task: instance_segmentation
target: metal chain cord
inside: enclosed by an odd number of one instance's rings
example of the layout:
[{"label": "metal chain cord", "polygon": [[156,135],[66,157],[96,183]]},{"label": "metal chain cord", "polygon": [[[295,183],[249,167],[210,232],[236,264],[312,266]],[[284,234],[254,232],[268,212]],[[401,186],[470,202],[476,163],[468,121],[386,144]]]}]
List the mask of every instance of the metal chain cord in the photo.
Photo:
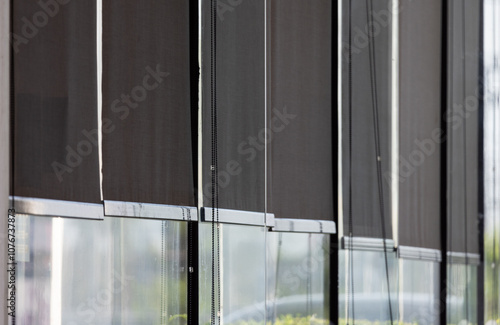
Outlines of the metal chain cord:
[{"label": "metal chain cord", "polygon": [[164,250],[165,244],[164,246],[165,240],[165,221],[162,221],[161,230],[161,259],[160,257],[161,263],[161,277],[160,275],[161,281],[161,285],[160,283],[161,291],[160,303],[161,305],[160,324],[166,324],[165,319],[165,298],[164,296],[165,292],[164,288],[165,262],[165,248]]},{"label": "metal chain cord", "polygon": [[[211,164],[212,196],[212,220],[211,224],[212,228],[212,281],[211,304],[211,320],[212,324],[220,324],[220,302],[221,298],[220,281],[220,236],[219,213],[218,209],[219,203],[218,168],[218,142],[217,107],[216,61],[217,57],[217,32],[216,28],[217,4],[217,0],[211,0],[211,153],[212,151]],[[215,296],[215,287],[217,281],[217,300]],[[217,267],[217,277],[215,272]]]},{"label": "metal chain cord", "polygon": [[[453,202],[450,198],[447,202],[447,209],[449,212],[448,226],[449,232],[447,229],[448,236],[447,240],[448,250],[452,247],[454,233],[453,232],[454,211],[453,206]],[[451,15],[449,15],[449,24],[451,27],[449,31],[450,35],[450,38],[453,42],[455,38],[454,27],[454,6],[455,2],[453,0],[450,7]],[[450,143],[449,162],[449,166],[450,170],[453,170],[454,155],[453,144],[454,143],[453,130],[451,130],[451,136],[448,137],[446,141]],[[456,285],[455,277],[453,277],[453,265],[447,270],[447,280],[449,284],[453,287],[457,286]],[[453,191],[454,178],[452,175],[449,179],[449,192]],[[455,60],[455,52],[452,50],[450,55],[452,64]],[[450,319],[451,315],[451,308],[446,308],[447,315],[447,319]],[[451,101],[454,97],[454,89],[455,88],[451,87],[450,93]],[[450,197],[452,197],[452,193],[449,193]],[[453,80],[453,71],[451,76]],[[451,110],[454,109],[452,104]]]},{"label": "metal chain cord", "polygon": [[308,253],[307,274],[307,306],[306,308],[307,312],[307,316],[313,315],[312,314],[312,268],[311,264],[312,258],[312,245],[311,241],[312,239],[312,235],[310,232],[308,235]]},{"label": "metal chain cord", "polygon": [[280,268],[281,253],[282,247],[282,233],[280,232],[278,236],[278,247],[276,264],[275,277],[275,282],[273,306],[273,319],[274,323],[276,321],[277,313],[277,305],[276,303],[278,295],[278,283]]},{"label": "metal chain cord", "polygon": [[[463,194],[464,214],[464,230],[465,252],[465,289],[466,319],[469,323],[469,296],[468,273],[469,262],[468,255],[468,243],[467,218],[468,214],[467,193],[467,141],[467,121],[464,121],[463,126],[463,146],[464,144],[463,153],[463,166],[464,188]],[[466,103],[466,82],[467,78],[466,69],[466,38],[465,34],[466,30],[465,25],[466,25],[465,4],[466,0],[462,0],[462,55],[462,72],[463,78],[462,82],[463,100],[464,108]]]},{"label": "metal chain cord", "polygon": [[375,53],[374,38],[373,16],[369,14],[373,11],[373,5],[371,0],[366,0],[366,7],[367,23],[370,28],[368,43],[369,47],[370,73],[372,103],[374,127],[374,134],[376,157],[377,175],[378,191],[380,214],[382,230],[385,268],[387,286],[388,302],[391,324],[393,324],[392,302],[391,300],[390,285],[388,261],[386,242],[385,215],[384,199],[382,175],[382,163],[380,139],[380,133],[378,115],[379,117],[378,103],[376,59]]},{"label": "metal chain cord", "polygon": [[346,323],[349,325],[349,300],[351,300],[352,320],[353,325],[355,324],[354,288],[353,251],[353,225],[352,202],[352,97],[352,32],[352,7],[351,0],[348,0],[348,15],[349,19],[348,32],[348,41],[349,45],[348,50],[348,79],[349,121],[349,133],[348,137],[349,147],[349,195],[348,193],[349,200],[348,204],[349,218],[348,226],[349,230],[350,246],[348,245],[349,254],[348,263],[348,267],[349,283],[347,284]]},{"label": "metal chain cord", "polygon": [[214,62],[214,24],[215,24],[213,15],[214,9],[214,0],[211,0],[211,144],[212,148],[211,167],[211,186],[212,195],[211,199],[212,211],[211,233],[212,237],[212,263],[211,268],[212,274],[211,283],[212,281],[211,300],[211,324],[215,324],[215,258],[214,254],[215,250],[215,233],[214,214],[213,212],[215,200],[215,190],[214,155],[214,117],[213,119],[214,111]]},{"label": "metal chain cord", "polygon": [[193,239],[194,233],[192,225],[188,224],[188,264],[187,262],[188,270],[188,300],[189,304],[188,307],[188,325],[194,324],[194,323],[199,321],[199,319],[194,319],[197,317],[192,317],[193,301],[194,297],[193,296],[193,284],[191,279],[196,273],[194,273],[193,257]]}]

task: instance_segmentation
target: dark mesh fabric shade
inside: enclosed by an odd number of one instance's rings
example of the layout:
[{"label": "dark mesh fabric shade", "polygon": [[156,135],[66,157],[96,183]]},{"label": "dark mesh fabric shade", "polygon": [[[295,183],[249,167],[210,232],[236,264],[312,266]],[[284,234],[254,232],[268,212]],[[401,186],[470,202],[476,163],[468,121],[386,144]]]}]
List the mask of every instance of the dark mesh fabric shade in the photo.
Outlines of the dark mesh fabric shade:
[{"label": "dark mesh fabric shade", "polygon": [[399,245],[436,249],[440,248],[440,143],[432,139],[440,139],[441,61],[441,2],[432,0],[405,0],[400,3],[399,59],[400,63],[399,80],[400,94],[399,109],[399,154]]},{"label": "dark mesh fabric shade", "polygon": [[449,109],[452,113],[448,116],[450,124],[449,128],[450,136],[448,140],[449,169],[448,180],[449,196],[448,227],[448,250],[452,252],[469,253],[478,253],[478,227],[477,223],[478,209],[478,110],[479,68],[480,2],[471,0],[450,1],[450,19],[449,72],[450,98]]},{"label": "dark mesh fabric shade", "polygon": [[[344,20],[342,46],[342,66],[343,70],[342,91],[342,146],[343,216],[343,227],[345,236],[350,234],[349,219],[352,218],[352,236],[360,237],[382,238],[381,199],[378,187],[376,144],[374,130],[376,121],[374,115],[372,88],[377,97],[378,113],[377,118],[380,132],[379,137],[383,180],[382,189],[386,238],[392,238],[391,195],[390,187],[391,173],[390,138],[391,114],[390,89],[391,57],[390,46],[391,24],[390,1],[372,1],[372,10],[366,6],[366,1],[362,0],[351,1],[351,21],[349,21],[348,3],[344,0],[343,11]],[[370,60],[368,11],[373,22],[373,35],[372,42],[375,54],[374,61]],[[351,31],[351,73],[349,73],[349,27]],[[351,87],[352,102],[350,104],[349,87]]]},{"label": "dark mesh fabric shade", "polygon": [[14,29],[13,44],[14,48],[15,130],[15,152],[14,195],[19,196],[96,203],[100,201],[97,132],[98,115],[97,110],[96,41],[95,1],[71,1],[61,5],[56,2],[50,6],[34,1],[13,1],[13,16]]},{"label": "dark mesh fabric shade", "polygon": [[[265,45],[264,0],[251,0],[220,4],[216,17],[211,17],[210,1],[203,1],[203,42],[202,46],[203,74],[203,183],[203,205],[209,207],[212,203],[212,142],[212,91],[216,91],[217,125],[217,154],[219,170],[219,208],[263,212],[265,208],[265,125]],[[216,65],[212,71],[211,60],[212,39],[216,37]],[[212,35],[212,19],[216,20],[216,35]],[[215,71],[216,87],[211,79]]]},{"label": "dark mesh fabric shade", "polygon": [[111,0],[103,2],[103,192],[104,200],[111,200],[193,206],[195,201],[192,139],[198,134],[191,126],[192,121],[190,91],[189,38],[189,1],[181,0],[157,1]]},{"label": "dark mesh fabric shade", "polygon": [[333,220],[334,215],[333,206],[333,173],[336,169],[336,163],[332,158],[332,136],[336,129],[334,119],[336,112],[332,106],[332,95],[335,91],[332,87],[332,1],[326,0],[272,0],[270,7],[269,33],[270,69],[269,83],[270,89],[269,122],[269,190],[268,211],[274,213],[277,218]]}]

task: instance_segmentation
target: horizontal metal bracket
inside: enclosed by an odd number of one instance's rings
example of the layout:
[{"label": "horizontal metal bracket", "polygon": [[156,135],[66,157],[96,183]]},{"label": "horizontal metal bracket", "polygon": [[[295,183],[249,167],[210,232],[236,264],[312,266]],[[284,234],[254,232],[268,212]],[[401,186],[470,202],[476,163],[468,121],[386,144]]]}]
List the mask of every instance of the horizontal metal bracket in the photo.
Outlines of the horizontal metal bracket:
[{"label": "horizontal metal bracket", "polygon": [[127,217],[140,218],[164,220],[195,221],[198,221],[197,208],[180,206],[145,203],[104,200],[104,208],[105,216]]},{"label": "horizontal metal bracket", "polygon": [[236,224],[258,226],[265,226],[270,227],[274,226],[275,219],[273,214],[266,213],[262,212],[256,212],[239,210],[227,209],[216,209],[214,212],[214,209],[209,207],[203,207],[201,210],[201,221],[206,222],[212,222],[212,215],[218,216],[218,222],[223,223]]},{"label": "horizontal metal bracket", "polygon": [[[351,237],[345,236],[341,238],[341,248],[345,250],[358,250],[367,251],[384,252],[384,239],[380,238]],[[391,239],[385,239],[385,248],[387,252],[395,252],[395,242]]]},{"label": "horizontal metal bracket", "polygon": [[459,264],[472,265],[476,266],[480,264],[480,256],[481,255],[472,253],[452,252],[448,252],[447,255],[447,259],[448,263],[455,264]]},{"label": "horizontal metal bracket", "polygon": [[287,219],[275,218],[275,226],[271,228],[272,231],[279,232],[296,232],[309,233],[313,233],[336,234],[336,226],[335,222],[331,221],[314,220],[300,219]]},{"label": "horizontal metal bracket", "polygon": [[49,199],[33,198],[14,196],[15,197],[10,196],[11,207],[13,203],[17,213],[30,215],[60,217],[99,220],[104,220],[103,204],[99,204]]},{"label": "horizontal metal bracket", "polygon": [[441,251],[436,249],[422,248],[418,247],[402,246],[397,246],[397,254],[398,258],[420,260],[434,262],[441,262],[442,260]]}]

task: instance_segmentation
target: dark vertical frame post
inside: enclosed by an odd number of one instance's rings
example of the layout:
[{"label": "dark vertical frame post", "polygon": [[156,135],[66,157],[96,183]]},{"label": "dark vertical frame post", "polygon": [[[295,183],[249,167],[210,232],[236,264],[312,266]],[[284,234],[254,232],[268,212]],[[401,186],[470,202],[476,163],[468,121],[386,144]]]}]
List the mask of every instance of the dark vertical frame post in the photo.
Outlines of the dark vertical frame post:
[{"label": "dark vertical frame post", "polygon": [[[198,180],[198,131],[199,95],[199,81],[200,71],[198,58],[199,50],[199,9],[198,0],[189,0],[189,23],[190,29],[189,33],[190,41],[189,45],[190,55],[190,96],[191,100],[190,104],[191,116],[192,143],[193,179],[194,184],[193,188],[196,189]],[[188,244],[187,259],[188,263],[187,276],[187,290],[188,294],[187,303],[187,323],[191,325],[198,324],[199,320],[199,296],[198,243],[198,222],[188,222]],[[194,197],[197,205],[198,196],[195,189]]]},{"label": "dark vertical frame post", "polygon": [[442,0],[441,17],[442,17],[441,32],[441,123],[441,127],[443,138],[440,149],[440,214],[441,220],[440,224],[441,228],[441,250],[442,260],[440,264],[440,325],[447,325],[447,249],[447,226],[448,178],[447,153],[448,127],[446,118],[446,114],[448,106],[448,0]]},{"label": "dark vertical frame post", "polygon": [[[10,137],[9,141],[10,149],[9,151],[10,155],[10,170],[9,168],[10,175],[9,179],[10,183],[9,185],[10,195],[15,196],[14,176],[15,144],[14,140],[15,112],[15,87],[14,58],[15,52],[13,46],[10,46],[9,56],[9,77],[10,85],[9,89],[10,95],[10,109],[9,107],[10,115],[10,131],[9,135]],[[14,0],[11,0],[9,8],[9,23],[10,31],[9,35],[13,35],[14,31]],[[9,208],[15,209],[14,200],[12,200],[12,204]]]},{"label": "dark vertical frame post", "polygon": [[[9,183],[10,161],[9,157],[10,147],[10,136],[9,132],[10,128],[10,111],[13,109],[12,104],[13,70],[13,49],[9,42],[11,36],[12,26],[13,0],[9,1],[2,1],[0,4],[0,90],[0,175],[4,175],[0,180],[0,209],[1,213],[0,234],[2,239],[0,242],[0,264],[2,268],[7,269],[7,235],[8,223],[7,221],[8,209],[12,207],[9,204]],[[5,275],[0,282],[0,298],[2,302],[6,302],[8,295],[7,277]],[[0,318],[0,325],[8,325],[8,311],[6,303],[1,309]]]},{"label": "dark vertical frame post", "polygon": [[479,235],[478,242],[480,258],[480,263],[477,269],[477,318],[478,324],[484,324],[485,315],[484,310],[485,303],[484,278],[484,216],[485,212],[484,189],[484,103],[484,53],[483,49],[484,41],[484,11],[484,0],[480,0],[480,10],[479,25],[480,27],[478,57],[479,63],[478,86],[479,105],[478,116],[478,201],[478,233]]},{"label": "dark vertical frame post", "polygon": [[338,111],[339,107],[337,106],[339,93],[338,92],[338,39],[338,1],[342,0],[338,0],[332,2],[331,13],[332,17],[331,36],[331,57],[332,62],[331,67],[331,76],[332,94],[331,98],[332,120],[332,147],[333,189],[333,202],[334,220],[336,224],[337,230],[335,234],[330,235],[329,264],[329,320],[330,324],[338,324],[339,314],[339,286],[338,239],[339,220],[338,215],[338,184],[339,180],[338,169],[338,159],[340,147],[338,145]]}]

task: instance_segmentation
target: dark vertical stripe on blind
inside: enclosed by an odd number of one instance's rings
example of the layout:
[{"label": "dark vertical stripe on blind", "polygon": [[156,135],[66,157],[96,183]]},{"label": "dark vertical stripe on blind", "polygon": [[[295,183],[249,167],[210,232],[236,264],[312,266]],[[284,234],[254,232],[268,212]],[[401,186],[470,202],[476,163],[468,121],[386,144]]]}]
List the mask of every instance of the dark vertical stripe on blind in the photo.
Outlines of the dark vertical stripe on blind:
[{"label": "dark vertical stripe on blind", "polygon": [[158,1],[110,0],[103,2],[103,192],[104,200],[113,200],[178,205],[194,205],[192,140],[198,134],[192,127],[190,80],[189,1],[181,0]]},{"label": "dark vertical stripe on blind", "polygon": [[[218,127],[217,131],[218,145],[219,187],[219,208],[264,212],[265,206],[265,63],[265,47],[264,0],[253,0],[249,1],[218,1],[218,10],[216,18],[216,85]],[[203,88],[203,205],[210,206],[212,193],[211,170],[212,145],[210,140],[212,135],[211,124],[211,32],[211,20],[210,1],[203,1],[203,42],[202,46]]]},{"label": "dark vertical stripe on blind", "polygon": [[400,32],[399,36],[400,52],[400,71],[399,75],[400,99],[399,105],[400,121],[399,130],[400,134],[399,141],[399,243],[401,245],[425,248],[440,249],[440,143],[441,136],[440,123],[441,63],[441,2],[432,0],[405,0],[400,2]]},{"label": "dark vertical stripe on blind", "polygon": [[[351,1],[352,11],[352,18],[350,22],[346,3],[344,7],[344,16],[342,47],[342,104],[342,143],[343,212],[343,221],[344,233],[349,234],[349,187],[352,194],[352,214],[353,237],[363,237],[382,238],[382,226],[377,174],[377,161],[374,131],[375,123],[373,111],[372,86],[370,69],[376,70],[376,92],[378,100],[378,116],[383,183],[384,214],[387,238],[392,238],[391,196],[390,185],[391,178],[390,133],[391,104],[390,100],[391,46],[391,0],[373,1],[373,11],[369,11],[373,24],[373,37],[372,42],[375,54],[374,65],[370,65],[369,38],[370,27],[367,16],[366,0],[361,0]],[[351,31],[351,58],[352,73],[349,75],[349,27]],[[352,103],[349,103],[349,85],[352,85]],[[349,141],[351,141],[351,153],[349,149]]]},{"label": "dark vertical stripe on blind", "polygon": [[95,203],[100,201],[98,149],[95,134],[91,140],[86,137],[86,132],[92,133],[97,130],[96,43],[95,1],[59,1],[47,6],[44,1],[13,1],[13,44],[14,50],[15,124],[15,157],[14,194],[20,196]]},{"label": "dark vertical stripe on blind", "polygon": [[279,218],[333,220],[333,189],[332,174],[337,163],[332,161],[332,132],[336,132],[336,127],[332,123],[332,115],[337,113],[332,107],[332,95],[336,90],[332,88],[331,57],[332,27],[332,2],[328,0],[275,0],[271,2],[270,23],[271,32],[269,41],[270,51],[270,90],[269,125],[271,137],[269,166],[270,176],[269,211]]},{"label": "dark vertical stripe on blind", "polygon": [[[478,111],[479,103],[478,99],[479,75],[479,42],[480,30],[479,19],[480,15],[479,6],[479,1],[467,0],[460,0],[450,4],[450,36],[449,71],[450,99],[448,119],[450,123],[449,128],[450,137],[448,141],[449,163],[449,194],[450,206],[448,216],[448,250],[452,252],[459,252],[478,253],[478,195]],[[465,1],[465,15],[463,11],[464,1]],[[464,38],[465,40],[465,54],[464,51]]]}]

